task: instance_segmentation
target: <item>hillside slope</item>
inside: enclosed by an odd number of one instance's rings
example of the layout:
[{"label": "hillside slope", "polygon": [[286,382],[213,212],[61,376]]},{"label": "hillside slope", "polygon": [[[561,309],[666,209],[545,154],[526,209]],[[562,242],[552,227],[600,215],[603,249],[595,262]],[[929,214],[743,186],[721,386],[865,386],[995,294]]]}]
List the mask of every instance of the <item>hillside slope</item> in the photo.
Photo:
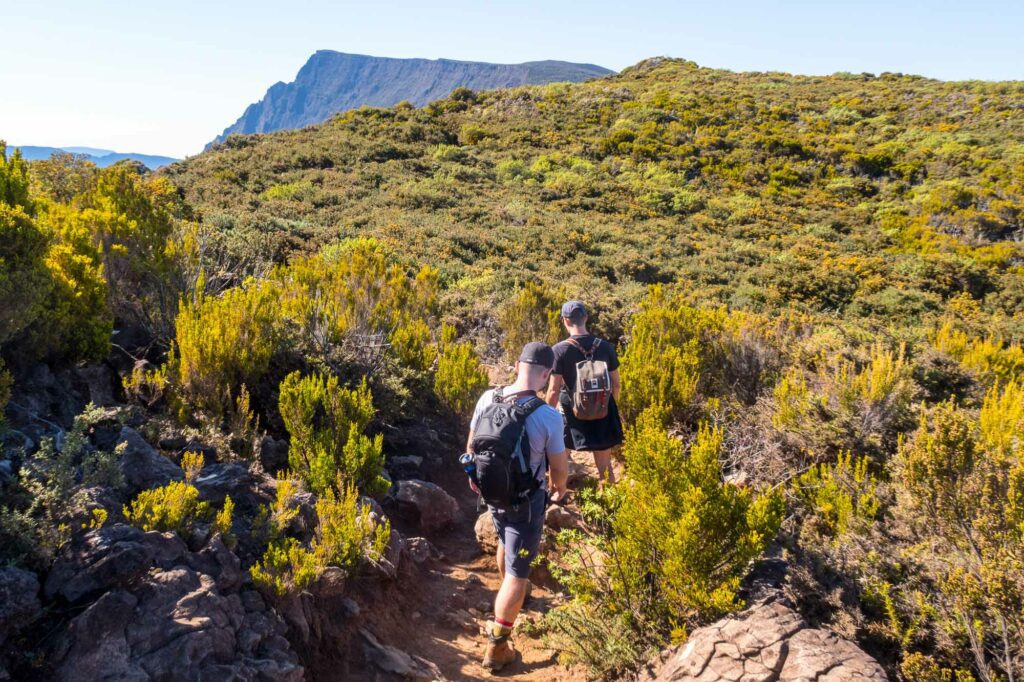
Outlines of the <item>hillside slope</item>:
[{"label": "hillside slope", "polygon": [[249,106],[240,118],[223,132],[218,141],[233,133],[260,133],[297,128],[325,121],[333,114],[362,106],[391,106],[404,100],[419,106],[446,96],[459,86],[475,89],[503,88],[563,81],[577,82],[610,74],[610,70],[595,65],[571,63],[551,60],[518,64],[496,64],[450,60],[406,59],[384,58],[322,50],[315,53],[299,71],[294,82],[271,85],[262,100]]},{"label": "hillside slope", "polygon": [[935,318],[959,295],[1008,318],[1018,312],[1018,238],[1024,228],[1024,83],[939,82],[913,76],[840,74],[824,77],[734,73],[698,67],[688,61],[655,59],[598,81],[482,92],[417,108],[355,110],[317,127],[235,140],[166,170],[195,206],[249,247],[259,244],[275,253],[314,248],[345,235],[370,234],[391,241],[412,258],[439,266],[457,298],[499,298],[523,278],[537,277],[615,309],[630,305],[650,283],[685,281],[700,298],[762,312],[787,308],[849,318],[869,328],[914,326]]}]

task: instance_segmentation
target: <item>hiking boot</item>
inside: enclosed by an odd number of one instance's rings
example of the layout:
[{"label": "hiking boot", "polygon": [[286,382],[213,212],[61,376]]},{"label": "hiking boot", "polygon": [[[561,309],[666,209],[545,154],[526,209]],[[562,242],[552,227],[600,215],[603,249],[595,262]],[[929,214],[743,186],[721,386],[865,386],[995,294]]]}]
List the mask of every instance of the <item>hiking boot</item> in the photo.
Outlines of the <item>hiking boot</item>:
[{"label": "hiking boot", "polygon": [[487,630],[489,639],[482,664],[484,668],[492,672],[497,672],[516,659],[516,653],[508,640],[512,629],[503,627],[492,621],[487,623]]}]

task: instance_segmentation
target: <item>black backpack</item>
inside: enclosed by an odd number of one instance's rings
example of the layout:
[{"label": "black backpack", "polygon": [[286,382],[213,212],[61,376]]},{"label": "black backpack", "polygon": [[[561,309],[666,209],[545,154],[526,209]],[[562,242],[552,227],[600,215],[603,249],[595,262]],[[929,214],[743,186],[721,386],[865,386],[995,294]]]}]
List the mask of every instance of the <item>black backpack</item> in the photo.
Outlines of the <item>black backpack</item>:
[{"label": "black backpack", "polygon": [[482,411],[475,427],[472,447],[475,454],[475,479],[483,500],[494,507],[501,509],[515,508],[530,497],[541,485],[530,466],[530,451],[529,440],[525,433],[526,420],[534,411],[546,403],[535,396],[520,405],[515,394],[506,401],[500,388],[494,391],[494,401]]}]

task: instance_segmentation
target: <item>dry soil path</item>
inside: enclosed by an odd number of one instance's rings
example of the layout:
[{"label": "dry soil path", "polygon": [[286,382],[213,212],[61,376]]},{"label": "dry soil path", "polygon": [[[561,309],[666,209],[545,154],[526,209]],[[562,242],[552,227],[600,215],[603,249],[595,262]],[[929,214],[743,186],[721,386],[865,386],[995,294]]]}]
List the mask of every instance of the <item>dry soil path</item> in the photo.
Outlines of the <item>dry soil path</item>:
[{"label": "dry soil path", "polygon": [[[469,490],[462,472],[455,465],[435,472],[432,479],[459,500],[461,519],[450,528],[429,538],[444,556],[426,564],[420,583],[408,581],[402,609],[389,609],[375,618],[375,628],[387,643],[436,664],[449,681],[490,679],[583,681],[587,677],[581,667],[566,668],[557,662],[557,653],[544,647],[543,643],[518,631],[513,634],[513,644],[519,655],[518,661],[499,673],[491,674],[479,665],[486,646],[486,637],[482,632],[483,625],[492,614],[494,596],[501,582],[493,555],[481,551],[473,528],[477,519],[476,496]],[[520,619],[535,620],[559,601],[560,595],[535,583]],[[581,460],[573,468],[593,468]]]}]

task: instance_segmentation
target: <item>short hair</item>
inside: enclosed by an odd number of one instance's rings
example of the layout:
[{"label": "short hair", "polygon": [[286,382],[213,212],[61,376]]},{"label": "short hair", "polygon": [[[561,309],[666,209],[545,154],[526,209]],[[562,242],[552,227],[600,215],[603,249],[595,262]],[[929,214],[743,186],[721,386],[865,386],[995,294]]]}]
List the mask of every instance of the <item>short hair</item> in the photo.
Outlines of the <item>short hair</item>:
[{"label": "short hair", "polygon": [[552,371],[552,367],[521,361],[519,363],[519,372],[525,372],[528,376],[535,377],[540,377],[546,372]]}]

